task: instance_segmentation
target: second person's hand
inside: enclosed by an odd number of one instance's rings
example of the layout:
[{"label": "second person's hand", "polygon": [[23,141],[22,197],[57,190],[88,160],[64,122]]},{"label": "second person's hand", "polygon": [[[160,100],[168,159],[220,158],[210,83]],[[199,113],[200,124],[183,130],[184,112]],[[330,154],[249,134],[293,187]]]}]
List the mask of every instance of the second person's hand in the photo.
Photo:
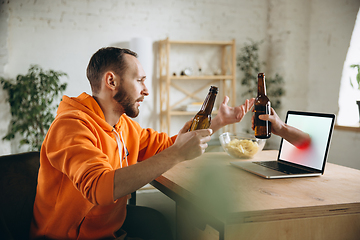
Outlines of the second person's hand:
[{"label": "second person's hand", "polygon": [[[271,114],[265,114],[259,115],[259,119],[262,120],[266,121],[267,120],[271,122],[271,132],[275,134],[275,135],[279,135],[280,134],[282,129],[284,128],[285,124],[278,116],[274,109],[272,107],[271,109]],[[254,124],[255,118],[254,114],[252,117],[252,128],[254,131],[255,126]]]},{"label": "second person's hand", "polygon": [[[271,132],[285,139],[289,142],[295,146],[299,148],[303,148],[303,149],[307,147],[311,144],[311,139],[310,135],[294,127],[288,125],[281,120],[278,116],[273,108],[271,108],[271,115],[265,114],[259,115],[259,119],[263,120],[267,120],[271,122]],[[254,115],[252,118],[252,128],[254,131]]]}]

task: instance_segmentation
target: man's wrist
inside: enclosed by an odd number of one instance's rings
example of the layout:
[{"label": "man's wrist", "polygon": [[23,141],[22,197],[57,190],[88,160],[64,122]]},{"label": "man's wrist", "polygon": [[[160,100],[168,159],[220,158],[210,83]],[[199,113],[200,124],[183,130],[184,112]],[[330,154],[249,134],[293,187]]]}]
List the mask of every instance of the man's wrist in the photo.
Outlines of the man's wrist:
[{"label": "man's wrist", "polygon": [[227,124],[225,124],[221,121],[220,117],[216,116],[211,122],[210,128],[213,130],[213,134],[215,132],[226,125]]},{"label": "man's wrist", "polygon": [[173,145],[161,152],[163,152],[165,156],[163,157],[169,158],[172,162],[173,160],[175,165],[183,161],[185,161],[185,157],[181,152],[176,145]]}]

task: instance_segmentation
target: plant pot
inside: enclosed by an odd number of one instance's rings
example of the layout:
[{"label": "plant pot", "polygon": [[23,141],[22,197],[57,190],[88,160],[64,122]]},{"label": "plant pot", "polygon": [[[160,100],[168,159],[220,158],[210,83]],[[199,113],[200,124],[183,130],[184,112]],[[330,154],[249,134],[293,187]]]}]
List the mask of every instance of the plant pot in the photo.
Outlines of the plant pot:
[{"label": "plant pot", "polygon": [[358,106],[359,114],[359,123],[360,121],[360,100],[357,100],[356,102]]}]

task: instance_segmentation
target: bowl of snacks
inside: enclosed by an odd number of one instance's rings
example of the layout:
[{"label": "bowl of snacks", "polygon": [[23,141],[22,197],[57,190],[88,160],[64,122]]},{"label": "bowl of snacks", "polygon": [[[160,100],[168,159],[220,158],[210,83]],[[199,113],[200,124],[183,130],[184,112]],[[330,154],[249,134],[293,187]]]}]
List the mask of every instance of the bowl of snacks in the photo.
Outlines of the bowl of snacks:
[{"label": "bowl of snacks", "polygon": [[233,133],[225,132],[219,136],[220,144],[221,142],[222,147],[227,154],[235,158],[239,158],[244,159],[251,158],[261,151],[264,148],[266,141],[265,139],[259,139],[252,135],[244,133]]}]

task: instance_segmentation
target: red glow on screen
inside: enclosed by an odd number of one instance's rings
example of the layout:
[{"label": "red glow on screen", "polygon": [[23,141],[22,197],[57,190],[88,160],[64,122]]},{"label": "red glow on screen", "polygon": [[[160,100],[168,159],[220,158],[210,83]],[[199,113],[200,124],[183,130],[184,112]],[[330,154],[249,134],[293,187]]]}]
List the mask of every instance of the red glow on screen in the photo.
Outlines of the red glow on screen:
[{"label": "red glow on screen", "polygon": [[298,149],[304,150],[309,148],[311,141],[311,139],[309,139],[296,146]]},{"label": "red glow on screen", "polygon": [[304,160],[308,158],[306,156],[310,153],[311,149],[311,140],[307,140],[299,144],[297,144],[292,150],[288,152],[287,157],[287,158],[293,160],[291,161],[297,162],[299,163],[304,161]]}]

